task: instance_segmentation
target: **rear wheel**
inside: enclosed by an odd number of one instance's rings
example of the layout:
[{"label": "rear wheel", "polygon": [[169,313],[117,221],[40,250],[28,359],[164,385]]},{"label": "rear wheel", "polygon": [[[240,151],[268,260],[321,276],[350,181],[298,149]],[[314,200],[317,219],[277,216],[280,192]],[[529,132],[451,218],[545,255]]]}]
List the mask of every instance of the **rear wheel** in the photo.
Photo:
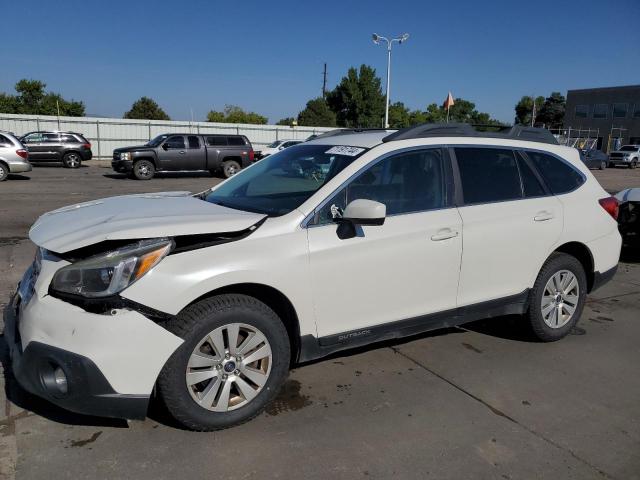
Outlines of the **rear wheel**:
[{"label": "rear wheel", "polygon": [[185,341],[166,363],[158,379],[158,391],[168,410],[176,420],[189,429],[201,431],[224,429],[247,421],[259,414],[277,394],[288,373],[290,358],[290,350],[287,332],[279,317],[266,305],[254,298],[246,295],[226,294],[206,299],[188,307],[165,327]]},{"label": "rear wheel", "polygon": [[81,165],[81,158],[79,154],[75,152],[67,152],[63,157],[63,165],[67,168],[79,168]]},{"label": "rear wheel", "polygon": [[228,160],[223,162],[223,173],[225,178],[229,178],[237,173],[241,170],[241,166],[240,165],[237,161],[233,160]]},{"label": "rear wheel", "polygon": [[5,164],[1,163],[0,164],[0,182],[3,181],[4,181],[8,178],[9,172],[8,168]]},{"label": "rear wheel", "polygon": [[139,160],[134,163],[133,168],[133,174],[136,179],[141,180],[148,180],[154,177],[155,171],[155,166],[151,161],[147,160]]},{"label": "rear wheel", "polygon": [[568,334],[578,321],[584,307],[587,287],[586,276],[583,266],[575,257],[562,253],[554,253],[543,266],[530,293],[527,316],[533,332],[539,340],[546,342],[559,340]]}]

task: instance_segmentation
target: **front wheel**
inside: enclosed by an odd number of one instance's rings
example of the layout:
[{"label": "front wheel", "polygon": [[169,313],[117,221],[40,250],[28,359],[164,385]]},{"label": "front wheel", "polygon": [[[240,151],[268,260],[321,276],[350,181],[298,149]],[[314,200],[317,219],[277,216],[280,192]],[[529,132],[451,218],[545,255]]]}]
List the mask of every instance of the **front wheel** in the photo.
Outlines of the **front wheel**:
[{"label": "front wheel", "polygon": [[603,160],[600,164],[599,169],[602,170],[606,169],[607,167],[607,163],[604,161]]},{"label": "front wheel", "polygon": [[580,317],[585,303],[587,287],[586,276],[583,266],[575,257],[562,253],[554,253],[543,266],[530,293],[527,316],[534,335],[540,340],[546,342],[556,341],[566,336],[576,324]]},{"label": "front wheel", "polygon": [[636,160],[634,160],[630,163],[629,168],[631,169],[635,169],[637,166],[638,161]]},{"label": "front wheel", "polygon": [[237,161],[233,160],[228,160],[223,163],[223,173],[225,178],[229,178],[237,173],[241,170],[241,166],[240,165]]},{"label": "front wheel", "polygon": [[158,391],[168,410],[174,418],[187,428],[199,431],[210,431],[226,428],[243,423],[255,417],[274,399],[287,376],[290,362],[290,349],[287,331],[278,316],[265,304],[250,296],[233,294],[225,294],[203,300],[188,307],[165,327],[185,341],[173,354],[163,368],[158,379]]},{"label": "front wheel", "polygon": [[9,172],[8,167],[2,163],[0,163],[0,182],[3,181],[4,181],[8,178]]},{"label": "front wheel", "polygon": [[64,167],[69,168],[79,168],[81,165],[81,158],[79,154],[75,152],[70,152],[66,154],[65,154],[63,158],[63,163]]},{"label": "front wheel", "polygon": [[155,166],[151,161],[147,160],[139,160],[134,163],[133,168],[133,174],[136,179],[141,180],[148,180],[154,177],[155,171]]}]

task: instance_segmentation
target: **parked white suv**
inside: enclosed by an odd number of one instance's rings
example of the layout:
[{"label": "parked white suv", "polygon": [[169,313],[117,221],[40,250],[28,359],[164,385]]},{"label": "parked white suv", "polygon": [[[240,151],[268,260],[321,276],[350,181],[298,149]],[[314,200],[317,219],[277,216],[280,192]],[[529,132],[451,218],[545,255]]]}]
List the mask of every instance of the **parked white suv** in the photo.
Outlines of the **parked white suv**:
[{"label": "parked white suv", "polygon": [[425,125],[393,133],[385,131],[333,133],[279,152],[203,193],[174,192],[113,197],[70,206],[42,215],[29,232],[38,252],[4,315],[15,375],[24,388],[67,409],[90,414],[129,418],[143,418],[154,389],[175,418],[189,429],[210,430],[228,427],[253,418],[275,397],[291,365],[359,345],[506,314],[520,314],[540,341],[555,341],[567,335],[581,315],[587,293],[614,276],[622,243],[615,220],[618,203],[601,188],[573,148],[559,146],[547,131],[518,127],[503,133],[479,133],[466,125]]},{"label": "parked white suv", "polygon": [[303,142],[302,140],[278,140],[268,145],[258,152],[257,151],[258,158],[264,158],[272,154],[276,153],[285,149],[292,146],[299,144]]}]

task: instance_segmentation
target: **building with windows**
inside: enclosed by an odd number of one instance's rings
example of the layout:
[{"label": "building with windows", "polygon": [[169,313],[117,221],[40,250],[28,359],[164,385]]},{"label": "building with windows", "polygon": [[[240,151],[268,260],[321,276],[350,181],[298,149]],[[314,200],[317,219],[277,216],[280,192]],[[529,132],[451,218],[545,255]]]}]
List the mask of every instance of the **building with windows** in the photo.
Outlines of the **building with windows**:
[{"label": "building with windows", "polygon": [[582,139],[594,139],[597,148],[607,152],[622,144],[640,144],[640,85],[569,90],[567,94],[566,109],[564,120],[565,134],[567,138]]}]

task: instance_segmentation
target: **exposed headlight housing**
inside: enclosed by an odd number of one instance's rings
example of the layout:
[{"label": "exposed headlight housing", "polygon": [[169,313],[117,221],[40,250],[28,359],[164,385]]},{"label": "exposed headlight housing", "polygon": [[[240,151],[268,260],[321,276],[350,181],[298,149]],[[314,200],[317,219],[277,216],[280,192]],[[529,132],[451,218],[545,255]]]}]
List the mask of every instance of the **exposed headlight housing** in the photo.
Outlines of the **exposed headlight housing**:
[{"label": "exposed headlight housing", "polygon": [[129,160],[131,159],[130,154],[129,152],[121,152],[120,155],[120,160]]},{"label": "exposed headlight housing", "polygon": [[143,240],[126,246],[73,263],[58,270],[51,281],[51,289],[57,292],[81,296],[89,298],[98,298],[112,296],[124,290],[146,274],[170,252],[174,245],[171,239],[164,238],[158,239]]}]

